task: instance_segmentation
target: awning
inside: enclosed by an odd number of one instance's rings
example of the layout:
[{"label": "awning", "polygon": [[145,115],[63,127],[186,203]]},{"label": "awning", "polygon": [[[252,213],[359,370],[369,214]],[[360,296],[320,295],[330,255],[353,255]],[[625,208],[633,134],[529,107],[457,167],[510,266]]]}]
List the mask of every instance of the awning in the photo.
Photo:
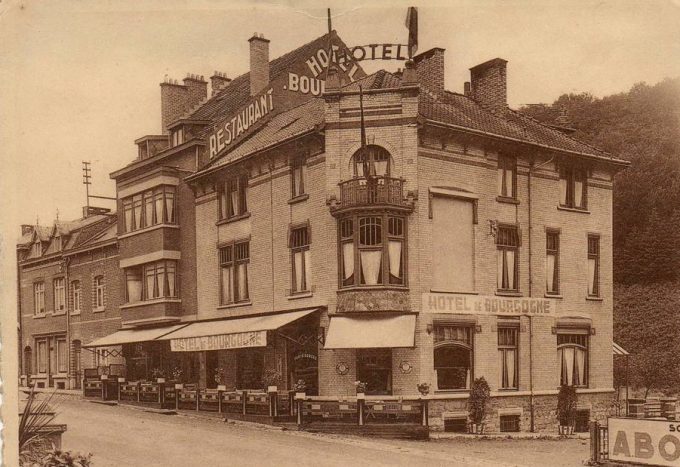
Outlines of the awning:
[{"label": "awning", "polygon": [[311,314],[319,309],[309,309],[271,315],[244,317],[230,319],[198,322],[194,322],[183,328],[162,337],[162,340],[170,340],[172,351],[202,351],[232,349],[252,347],[263,347],[267,345],[266,335],[268,331],[277,329]]},{"label": "awning", "polygon": [[613,350],[613,354],[616,355],[622,355],[626,356],[630,353],[614,341],[612,344]]},{"label": "awning", "polygon": [[331,317],[324,348],[329,349],[368,348],[389,348],[414,347],[416,315],[410,314],[377,314],[369,316],[335,316]]},{"label": "awning", "polygon": [[81,347],[104,347],[123,344],[140,342],[157,340],[161,337],[169,333],[180,329],[187,326],[186,323],[177,325],[153,328],[126,329],[120,330],[111,334],[95,340]]}]

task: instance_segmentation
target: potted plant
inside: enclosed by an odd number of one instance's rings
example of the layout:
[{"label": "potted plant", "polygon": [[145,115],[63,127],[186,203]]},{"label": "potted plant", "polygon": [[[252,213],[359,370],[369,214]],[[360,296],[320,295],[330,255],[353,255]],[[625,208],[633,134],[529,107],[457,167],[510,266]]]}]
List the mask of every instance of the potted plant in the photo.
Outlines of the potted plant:
[{"label": "potted plant", "polygon": [[562,435],[568,435],[573,434],[576,416],[577,404],[577,396],[575,387],[571,385],[562,385],[558,393],[557,414],[559,425],[558,432]]},{"label": "potted plant", "polygon": [[484,377],[480,377],[475,379],[470,390],[470,393],[468,401],[468,408],[470,421],[469,428],[469,433],[482,434],[484,430],[484,423],[487,413],[487,406],[490,399],[490,388]]},{"label": "potted plant", "polygon": [[263,374],[262,379],[263,384],[263,388],[265,392],[277,392],[277,386],[281,378],[281,373],[274,369],[266,369]]},{"label": "potted plant", "polygon": [[307,387],[306,383],[304,379],[299,379],[295,384],[294,386],[295,396],[296,399],[304,399],[306,395],[306,391]]},{"label": "potted plant", "polygon": [[156,379],[156,382],[160,384],[165,382],[165,373],[163,369],[159,368],[156,368],[152,369],[151,374],[152,378]]},{"label": "potted plant", "polygon": [[183,383],[181,383],[181,382],[183,375],[183,371],[181,367],[177,366],[173,368],[171,372],[173,380],[175,383],[175,389],[183,389]]},{"label": "potted plant", "polygon": [[219,367],[215,369],[214,378],[214,380],[217,385],[217,389],[221,391],[226,391],[226,385],[223,385],[222,383],[225,377],[226,372],[224,368],[220,367]]},{"label": "potted plant", "polygon": [[430,384],[426,382],[422,382],[417,385],[418,390],[422,396],[426,396],[429,394],[430,388]]},{"label": "potted plant", "polygon": [[365,393],[367,388],[367,384],[366,382],[358,381],[358,380],[354,382],[356,389],[357,398],[362,399],[366,398],[365,397]]}]

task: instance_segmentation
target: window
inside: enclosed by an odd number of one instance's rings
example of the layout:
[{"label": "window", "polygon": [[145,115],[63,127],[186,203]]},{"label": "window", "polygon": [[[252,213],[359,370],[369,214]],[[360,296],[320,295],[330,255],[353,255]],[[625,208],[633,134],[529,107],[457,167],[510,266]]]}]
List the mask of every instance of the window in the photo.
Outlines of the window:
[{"label": "window", "polygon": [[432,289],[441,292],[470,292],[474,290],[474,201],[442,196],[434,196],[430,199],[432,212]]},{"label": "window", "polygon": [[600,238],[596,235],[588,235],[588,295],[591,296],[598,297],[600,294],[599,278],[600,272]]},{"label": "window", "polygon": [[165,260],[125,269],[127,302],[134,303],[143,300],[149,300],[161,298],[174,298],[178,297],[177,283],[177,261]]},{"label": "window", "polygon": [[518,389],[518,329],[515,327],[498,327],[498,341],[499,361],[500,375],[499,388],[504,389]]},{"label": "window", "polygon": [[68,373],[68,355],[66,341],[65,339],[56,339],[57,351],[57,371],[60,373]]},{"label": "window", "polygon": [[580,209],[586,209],[587,205],[587,179],[586,170],[573,167],[564,167],[560,169],[560,205],[566,207]]},{"label": "window", "polygon": [[241,176],[227,180],[222,186],[220,190],[220,200],[219,204],[220,208],[220,219],[227,219],[238,216],[243,215],[247,213],[247,192],[248,178],[246,174]]},{"label": "window", "polygon": [[438,390],[460,390],[469,388],[472,375],[473,364],[472,339],[472,328],[467,326],[434,324],[434,366]]},{"label": "window", "polygon": [[390,176],[390,153],[385,149],[376,145],[367,145],[365,151],[358,150],[353,156],[354,173],[356,177],[362,178],[369,174],[381,177]]},{"label": "window", "polygon": [[559,294],[559,232],[555,231],[546,231],[546,263],[545,267],[546,279],[546,294]]},{"label": "window", "polygon": [[66,310],[65,279],[63,278],[57,278],[53,280],[54,298],[54,312],[63,312]]},{"label": "window", "polygon": [[172,131],[171,137],[172,139],[172,147],[178,146],[184,142],[184,129],[180,127],[179,129]]},{"label": "window", "polygon": [[378,216],[357,216],[350,218],[342,219],[339,224],[340,248],[340,260],[342,264],[341,286],[348,286],[405,285],[405,263],[404,259],[406,223],[405,218],[385,215]]},{"label": "window", "polygon": [[45,313],[45,286],[44,282],[37,282],[33,284],[34,290],[34,315],[41,315]]},{"label": "window", "polygon": [[94,280],[94,286],[95,290],[94,297],[95,298],[94,303],[95,308],[99,309],[104,308],[104,276],[96,276]]},{"label": "window", "polygon": [[517,226],[499,226],[497,231],[496,242],[498,255],[497,260],[498,273],[497,278],[497,286],[499,291],[506,291],[515,292],[519,290],[518,277],[519,232]]},{"label": "window", "polygon": [[175,223],[175,188],[171,186],[160,186],[153,189],[122,199],[123,207],[125,228],[125,232],[129,232],[156,225],[166,223]]},{"label": "window", "polygon": [[295,198],[304,194],[305,192],[305,159],[301,157],[298,157],[293,159],[291,166],[291,182],[292,198]]},{"label": "window", "polygon": [[500,432],[520,432],[520,415],[502,415],[499,417],[500,421]]},{"label": "window", "polygon": [[72,295],[72,313],[79,313],[81,309],[81,286],[80,281],[72,281],[71,285]]},{"label": "window", "polygon": [[498,195],[505,198],[516,198],[516,158],[505,156],[499,156],[498,161]]},{"label": "window", "polygon": [[37,351],[37,365],[38,373],[47,373],[47,340],[40,340],[36,341]]},{"label": "window", "polygon": [[388,395],[392,393],[392,349],[357,349],[356,356],[357,380],[367,383],[366,394],[373,395]]},{"label": "window", "polygon": [[223,305],[245,301],[249,299],[248,288],[249,243],[250,242],[241,242],[219,248],[220,276],[220,304]]},{"label": "window", "polygon": [[292,256],[292,292],[297,293],[311,290],[311,268],[310,245],[310,236],[309,227],[303,227],[291,229],[289,242]]},{"label": "window", "polygon": [[42,253],[42,246],[40,241],[37,241],[32,245],[30,257],[35,258],[35,257],[39,257]]},{"label": "window", "polygon": [[587,386],[588,364],[588,330],[584,330],[578,332],[557,334],[558,366],[560,370],[560,385]]}]

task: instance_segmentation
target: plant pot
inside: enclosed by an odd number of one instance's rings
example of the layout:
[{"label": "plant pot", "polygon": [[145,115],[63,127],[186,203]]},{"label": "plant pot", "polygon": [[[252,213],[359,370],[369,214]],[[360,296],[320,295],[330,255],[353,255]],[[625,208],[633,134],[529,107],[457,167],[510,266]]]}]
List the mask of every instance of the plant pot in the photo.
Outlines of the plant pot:
[{"label": "plant pot", "polygon": [[301,399],[305,399],[306,397],[306,393],[304,392],[296,392],[295,395],[295,399],[297,400]]},{"label": "plant pot", "polygon": [[105,381],[103,380],[108,380],[108,375],[101,375],[100,378],[100,380]]},{"label": "plant pot", "polygon": [[226,385],[218,385],[217,388],[218,391],[226,391],[227,389]]},{"label": "plant pot", "polygon": [[175,389],[180,390],[182,390],[184,388],[184,384],[182,383],[179,383],[175,384]]},{"label": "plant pot", "polygon": [[157,378],[157,382],[158,384],[162,384],[166,382],[166,379],[164,378]]},{"label": "plant pot", "polygon": [[359,400],[364,400],[365,398],[365,393],[361,392],[356,394],[356,398]]},{"label": "plant pot", "polygon": [[485,426],[485,423],[478,423],[480,424],[474,423],[469,423],[468,426],[468,432],[471,434],[483,434]]},{"label": "plant pot", "polygon": [[121,377],[118,378],[118,383],[125,383],[126,381],[126,379]]},{"label": "plant pot", "polygon": [[271,386],[267,386],[267,392],[270,393],[277,392],[277,386],[273,385]]},{"label": "plant pot", "polygon": [[558,433],[561,435],[573,435],[574,431],[574,426],[572,425],[559,425],[558,428]]}]

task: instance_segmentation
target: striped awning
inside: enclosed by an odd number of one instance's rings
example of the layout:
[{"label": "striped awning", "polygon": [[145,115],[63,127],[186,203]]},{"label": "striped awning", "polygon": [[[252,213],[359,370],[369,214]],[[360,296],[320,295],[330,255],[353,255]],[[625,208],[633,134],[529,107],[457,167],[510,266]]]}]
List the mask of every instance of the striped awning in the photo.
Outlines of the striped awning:
[{"label": "striped awning", "polygon": [[614,341],[612,345],[613,347],[613,354],[616,355],[622,355],[626,356],[630,353]]}]

